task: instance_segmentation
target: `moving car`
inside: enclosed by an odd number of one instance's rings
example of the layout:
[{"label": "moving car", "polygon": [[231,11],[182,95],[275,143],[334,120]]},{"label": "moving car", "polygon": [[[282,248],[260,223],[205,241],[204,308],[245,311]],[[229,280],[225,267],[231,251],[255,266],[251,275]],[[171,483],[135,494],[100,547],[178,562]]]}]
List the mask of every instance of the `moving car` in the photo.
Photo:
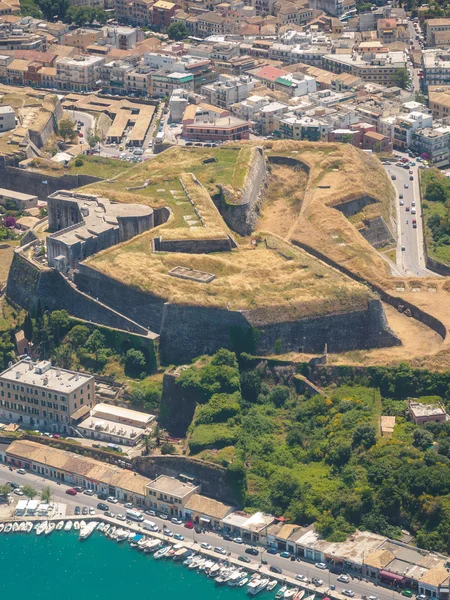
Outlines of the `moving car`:
[{"label": "moving car", "polygon": [[108,511],[109,510],[109,506],[106,504],[100,502],[100,503],[97,504],[97,509],[104,511]]},{"label": "moving car", "polygon": [[350,589],[344,589],[342,593],[344,595],[353,598],[355,595],[355,593]]},{"label": "moving car", "polygon": [[280,557],[285,558],[290,558],[290,553],[286,551],[280,553]]},{"label": "moving car", "polygon": [[282,572],[282,569],[280,567],[273,565],[271,565],[269,570],[272,572],[279,574],[283,573]]},{"label": "moving car", "polygon": [[250,547],[245,549],[245,553],[255,556],[256,556],[260,553],[259,552],[256,548],[252,547]]},{"label": "moving car", "polygon": [[183,523],[183,521],[182,520],[175,517],[174,516],[171,520],[172,523],[178,525],[182,525]]},{"label": "moving car", "polygon": [[327,565],[326,564],[322,562],[315,563],[314,567],[321,569],[321,570],[325,570],[327,567]]},{"label": "moving car", "polygon": [[299,574],[298,573],[295,577],[296,580],[306,583],[308,582],[308,580],[306,576]]},{"label": "moving car", "polygon": [[17,472],[19,474],[26,474],[26,470],[22,468],[20,469],[18,469]]},{"label": "moving car", "polygon": [[408,189],[409,188],[409,184],[407,183],[405,183],[404,186],[405,189]]},{"label": "moving car", "polygon": [[215,552],[220,554],[222,555],[226,555],[226,550],[224,548],[220,547],[215,547],[214,550]]},{"label": "moving car", "polygon": [[211,550],[212,548],[212,546],[208,543],[205,542],[201,543],[201,548],[208,550]]},{"label": "moving car", "polygon": [[336,579],[340,582],[347,583],[349,583],[350,579],[348,575],[342,574]]},{"label": "moving car", "polygon": [[66,494],[74,496],[77,495],[77,491],[73,488],[69,488],[67,489],[66,490]]}]

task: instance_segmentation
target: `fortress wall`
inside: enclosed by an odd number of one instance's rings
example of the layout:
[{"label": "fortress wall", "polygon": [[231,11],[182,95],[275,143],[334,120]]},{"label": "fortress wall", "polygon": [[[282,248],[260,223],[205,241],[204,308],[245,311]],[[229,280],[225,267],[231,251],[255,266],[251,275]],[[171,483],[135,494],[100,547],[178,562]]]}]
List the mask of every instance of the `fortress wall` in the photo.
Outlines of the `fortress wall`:
[{"label": "fortress wall", "polygon": [[154,213],[154,227],[156,227],[167,222],[170,217],[171,212],[169,208],[167,207],[160,207],[162,208],[157,208],[153,209]]},{"label": "fortress wall", "polygon": [[[0,170],[0,180],[4,188],[24,193],[36,195],[42,200],[46,200],[48,196],[56,191],[63,189],[69,190],[80,187],[99,181],[104,180],[100,177],[96,177],[85,175],[73,175],[65,174],[61,176],[51,175],[34,172],[15,167],[8,166]],[[42,183],[45,181],[49,183]]]},{"label": "fortress wall", "polygon": [[362,211],[367,205],[374,204],[377,202],[373,197],[366,195],[360,197],[340,203],[329,206],[340,211],[347,217],[352,216]]},{"label": "fortress wall", "polygon": [[395,240],[383,217],[380,216],[373,219],[364,221],[365,226],[361,229],[359,229],[359,233],[375,248],[380,248],[387,245],[394,244]]},{"label": "fortress wall", "polygon": [[228,201],[226,188],[221,188],[221,193],[219,197],[214,199],[217,206],[222,216],[231,229],[242,235],[246,236],[251,234],[255,227],[258,216],[258,208],[262,199],[263,185],[266,173],[266,166],[263,148],[257,147],[246,179],[243,188],[239,204]]},{"label": "fortress wall", "polygon": [[314,248],[297,240],[292,240],[293,244],[303,249],[317,258],[348,276],[354,280],[369,286],[374,291],[378,294],[381,300],[391,305],[397,309],[403,307],[403,310],[410,309],[412,317],[430,327],[444,339],[446,338],[447,330],[445,326],[440,320],[400,297],[391,295],[379,286],[373,283],[368,281],[331,259]]},{"label": "fortress wall", "polygon": [[129,318],[154,332],[160,332],[163,313],[164,301],[152,295],[121,283],[99,272],[85,264],[80,263],[78,269],[78,273],[75,273],[74,280],[80,290],[98,299]]},{"label": "fortress wall", "polygon": [[214,252],[218,252],[231,251],[232,248],[230,238],[208,239],[181,239],[177,240],[173,239],[165,240],[161,236],[158,250],[162,252],[173,252],[199,254]]}]

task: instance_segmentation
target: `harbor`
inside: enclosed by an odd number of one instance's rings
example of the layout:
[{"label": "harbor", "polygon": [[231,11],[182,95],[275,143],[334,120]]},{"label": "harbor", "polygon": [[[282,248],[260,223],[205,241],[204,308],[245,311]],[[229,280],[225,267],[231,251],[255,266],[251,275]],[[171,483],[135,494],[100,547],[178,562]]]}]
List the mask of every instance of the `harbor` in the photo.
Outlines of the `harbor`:
[{"label": "harbor", "polygon": [[[193,548],[193,543],[170,539],[156,532],[143,531],[138,525],[129,523],[118,524],[109,519],[86,519],[25,520],[0,523],[0,556],[3,564],[14,558],[15,548],[20,550],[19,554],[30,545],[42,544],[46,554],[49,543],[53,548],[53,539],[63,545],[64,553],[67,543],[71,548],[74,543],[78,547],[77,560],[84,564],[86,558],[84,553],[90,554],[91,545],[106,544],[101,555],[101,563],[105,556],[116,555],[116,548],[126,549],[128,555],[122,557],[121,569],[128,569],[130,565],[142,564],[144,576],[150,569],[178,569],[182,566],[182,574],[177,570],[178,576],[168,575],[176,590],[176,581],[192,577],[184,573],[197,573],[197,579],[208,582],[196,585],[206,586],[203,598],[223,598],[232,591],[243,593],[250,597],[260,595],[269,598],[300,600],[308,598],[314,600],[315,596],[314,590],[301,589],[299,582],[287,579],[240,562],[224,554],[203,547]],[[9,585],[7,574],[0,585],[2,590]],[[58,561],[65,560],[61,552]],[[103,598],[95,593],[93,597]],[[53,589],[47,588],[53,593]]]}]

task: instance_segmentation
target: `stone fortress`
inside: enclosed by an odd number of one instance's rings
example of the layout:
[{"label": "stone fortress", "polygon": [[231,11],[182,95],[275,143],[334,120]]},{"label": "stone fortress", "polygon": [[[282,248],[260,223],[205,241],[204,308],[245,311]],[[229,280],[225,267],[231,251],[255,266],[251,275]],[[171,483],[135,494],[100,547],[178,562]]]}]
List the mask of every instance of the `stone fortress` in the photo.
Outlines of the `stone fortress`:
[{"label": "stone fortress", "polygon": [[[245,168],[245,177],[236,191],[228,174],[217,184],[220,194],[213,199],[200,170],[205,163],[205,151],[170,149],[149,164],[135,167],[114,182],[114,187],[101,182],[76,191],[59,190],[48,197],[49,228],[57,231],[47,237],[47,265],[37,264],[29,245],[16,250],[7,285],[7,295],[20,306],[28,307],[40,300],[45,310],[66,309],[73,316],[157,340],[162,363],[182,363],[202,354],[214,352],[221,347],[236,349],[239,344],[256,353],[290,352],[321,353],[326,344],[330,352],[395,346],[402,343],[388,325],[380,299],[366,286],[354,280],[339,268],[329,266],[321,259],[272,234],[253,236],[259,211],[275,154],[254,146]],[[170,182],[165,172],[150,193],[145,187],[129,188],[130,184],[158,178],[158,166],[172,167]],[[197,221],[191,226],[175,214],[185,206],[194,208]],[[216,149],[214,153],[218,174],[225,163],[225,153],[231,149]],[[164,205],[154,193],[171,192],[176,183],[180,191]],[[176,152],[198,163],[178,167]],[[293,150],[293,170],[301,168]],[[131,202],[134,197],[141,202],[145,193],[148,204]],[[236,157],[243,150],[237,146]]]},{"label": "stone fortress", "polygon": [[48,265],[64,272],[70,269],[75,269],[82,260],[102,250],[130,239],[154,227],[153,209],[147,206],[136,204],[125,204],[111,203],[108,199],[89,194],[60,190],[49,196],[47,200],[49,229],[56,232],[49,235],[47,239],[47,247]]}]

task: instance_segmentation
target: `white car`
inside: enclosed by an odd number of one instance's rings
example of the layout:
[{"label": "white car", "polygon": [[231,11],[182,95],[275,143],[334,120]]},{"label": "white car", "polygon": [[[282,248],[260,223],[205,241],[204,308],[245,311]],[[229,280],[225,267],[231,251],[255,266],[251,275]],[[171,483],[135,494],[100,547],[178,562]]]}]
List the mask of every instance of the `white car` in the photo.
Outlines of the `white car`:
[{"label": "white car", "polygon": [[214,550],[215,552],[220,554],[222,555],[226,555],[226,550],[224,548],[220,547],[215,547]]},{"label": "white car", "polygon": [[321,569],[321,570],[325,570],[327,568],[326,564],[322,562],[315,563],[314,567]]},{"label": "white car", "polygon": [[306,583],[308,582],[308,580],[306,576],[299,574],[298,573],[295,577],[296,580]]},{"label": "white car", "polygon": [[405,183],[404,186],[405,189],[408,189],[409,188],[409,184],[407,183]]},{"label": "white car", "polygon": [[355,595],[355,593],[350,589],[344,589],[342,593],[344,595],[353,598]]},{"label": "white car", "polygon": [[233,542],[238,543],[236,544],[241,544],[243,543],[243,539],[240,537],[235,537],[237,538],[233,538]]},{"label": "white car", "polygon": [[83,494],[89,496],[93,496],[95,494],[94,490],[91,490],[87,489],[83,491]]},{"label": "white car", "polygon": [[118,503],[118,499],[112,496],[110,496],[107,498],[107,502],[115,504]]},{"label": "white car", "polygon": [[22,468],[21,468],[17,470],[17,473],[20,474],[26,474],[26,470]]},{"label": "white car", "polygon": [[204,542],[200,544],[203,549],[210,550],[212,549],[212,546],[208,543]]},{"label": "white car", "polygon": [[13,493],[19,496],[23,496],[24,494],[24,492],[19,488],[17,488],[13,490]]},{"label": "white car", "polygon": [[166,520],[168,520],[168,516],[167,515],[163,513],[159,513],[159,515],[158,515],[161,519]]},{"label": "white car", "polygon": [[117,514],[116,518],[121,521],[126,521],[126,517],[122,514]]},{"label": "white car", "polygon": [[175,517],[174,516],[171,520],[172,523],[178,525],[182,525],[183,523],[183,521],[182,520]]},{"label": "white car", "polygon": [[90,515],[94,515],[95,513],[95,509],[92,507],[89,508],[89,513]]},{"label": "white car", "polygon": [[341,574],[337,579],[339,582],[348,583],[350,580],[349,576],[344,574]]}]

